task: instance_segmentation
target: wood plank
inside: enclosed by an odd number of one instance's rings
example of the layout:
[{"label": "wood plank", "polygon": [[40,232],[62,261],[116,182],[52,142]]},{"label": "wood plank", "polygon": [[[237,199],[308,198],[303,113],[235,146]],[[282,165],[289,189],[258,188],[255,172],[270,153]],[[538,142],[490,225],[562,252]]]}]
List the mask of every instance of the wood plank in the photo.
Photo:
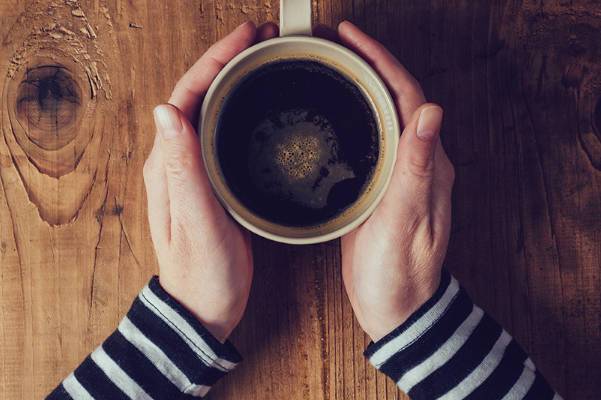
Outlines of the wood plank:
[{"label": "wood plank", "polygon": [[[0,0],[0,113],[0,399],[38,399],[46,393],[113,330],[139,289],[157,269],[148,230],[141,170],[154,136],[151,114],[153,106],[166,100],[175,82],[209,45],[248,18],[258,23],[278,19],[278,0],[181,0],[169,2],[101,0],[59,2],[48,0]],[[443,141],[457,167],[452,239],[446,264],[477,301],[517,337],[553,386],[568,399],[597,399],[601,394],[601,222],[601,6],[593,0],[497,1],[312,0],[314,20],[332,26],[348,18],[385,43],[421,82],[428,97],[445,107]],[[285,246],[254,237],[256,275],[247,312],[233,339],[246,361],[212,390],[211,399],[406,399],[391,382],[368,365],[361,355],[368,341],[355,320],[342,285],[338,242],[303,247]],[[61,113],[56,115],[32,102],[16,105],[29,88],[23,83],[31,74],[62,85],[63,93],[50,99]]]}]

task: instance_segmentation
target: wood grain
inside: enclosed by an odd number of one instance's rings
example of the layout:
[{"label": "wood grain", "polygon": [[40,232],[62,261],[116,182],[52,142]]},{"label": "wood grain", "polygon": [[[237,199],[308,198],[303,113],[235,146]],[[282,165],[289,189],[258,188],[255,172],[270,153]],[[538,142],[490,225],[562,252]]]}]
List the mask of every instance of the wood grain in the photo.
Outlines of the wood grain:
[{"label": "wood grain", "polygon": [[[151,107],[166,99],[178,78],[212,42],[248,18],[258,23],[278,18],[278,0],[125,1],[121,0],[0,0],[0,124],[0,399],[39,399],[49,391],[113,330],[139,289],[157,269],[147,226],[141,168],[153,141]],[[446,264],[478,302],[518,338],[554,387],[568,399],[598,399],[601,395],[601,79],[601,5],[595,0],[478,1],[313,0],[313,20],[333,26],[345,18],[353,21],[387,45],[422,83],[428,97],[445,107],[444,143],[457,167],[452,239]],[[407,398],[363,360],[362,353],[368,341],[354,318],[341,283],[338,242],[302,247],[285,246],[254,237],[256,275],[248,312],[233,338],[246,361],[212,390],[213,399],[399,399]]]}]

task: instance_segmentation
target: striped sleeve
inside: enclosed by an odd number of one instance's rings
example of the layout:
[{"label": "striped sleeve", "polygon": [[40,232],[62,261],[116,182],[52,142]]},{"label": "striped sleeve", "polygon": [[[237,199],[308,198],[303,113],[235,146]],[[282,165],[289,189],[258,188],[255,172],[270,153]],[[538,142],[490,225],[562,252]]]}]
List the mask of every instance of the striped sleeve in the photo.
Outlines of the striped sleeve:
[{"label": "striped sleeve", "polygon": [[46,399],[62,399],[181,399],[203,398],[215,382],[233,368],[241,361],[241,357],[230,342],[222,343],[216,339],[182,306],[162,289],[155,275],[138,295],[129,311],[113,334],[83,361],[81,365],[62,382]]},{"label": "striped sleeve", "polygon": [[365,353],[371,364],[396,382],[399,388],[415,400],[426,399],[442,399],[446,400],[465,399],[539,399],[561,399],[551,388],[516,341],[479,307],[473,304],[466,292],[447,271],[443,271],[441,283],[435,294],[398,328],[377,342],[369,345]]}]

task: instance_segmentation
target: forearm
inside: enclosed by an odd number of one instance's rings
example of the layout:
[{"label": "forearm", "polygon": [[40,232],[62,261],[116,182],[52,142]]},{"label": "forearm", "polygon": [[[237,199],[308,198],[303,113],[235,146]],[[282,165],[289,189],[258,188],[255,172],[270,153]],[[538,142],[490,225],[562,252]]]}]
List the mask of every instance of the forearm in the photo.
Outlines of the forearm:
[{"label": "forearm", "polygon": [[240,356],[230,343],[221,344],[186,310],[162,289],[156,276],[139,294],[127,315],[121,322],[118,329],[49,395],[47,399],[164,399],[172,399],[190,397],[203,397],[214,383],[240,361]]},{"label": "forearm", "polygon": [[365,353],[373,365],[394,380],[401,390],[405,391],[412,399],[521,399],[559,399],[515,340],[497,323],[472,302],[467,294],[448,273],[444,272],[440,286],[434,295],[403,324],[384,338],[369,346]]}]

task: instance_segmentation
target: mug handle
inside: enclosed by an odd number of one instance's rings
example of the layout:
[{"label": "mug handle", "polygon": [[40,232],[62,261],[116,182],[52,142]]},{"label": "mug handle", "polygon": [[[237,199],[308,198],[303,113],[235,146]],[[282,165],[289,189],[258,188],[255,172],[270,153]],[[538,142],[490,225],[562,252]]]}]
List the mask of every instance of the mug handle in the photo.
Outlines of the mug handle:
[{"label": "mug handle", "polygon": [[311,0],[280,0],[280,37],[298,35],[310,36],[312,35],[311,8]]}]

